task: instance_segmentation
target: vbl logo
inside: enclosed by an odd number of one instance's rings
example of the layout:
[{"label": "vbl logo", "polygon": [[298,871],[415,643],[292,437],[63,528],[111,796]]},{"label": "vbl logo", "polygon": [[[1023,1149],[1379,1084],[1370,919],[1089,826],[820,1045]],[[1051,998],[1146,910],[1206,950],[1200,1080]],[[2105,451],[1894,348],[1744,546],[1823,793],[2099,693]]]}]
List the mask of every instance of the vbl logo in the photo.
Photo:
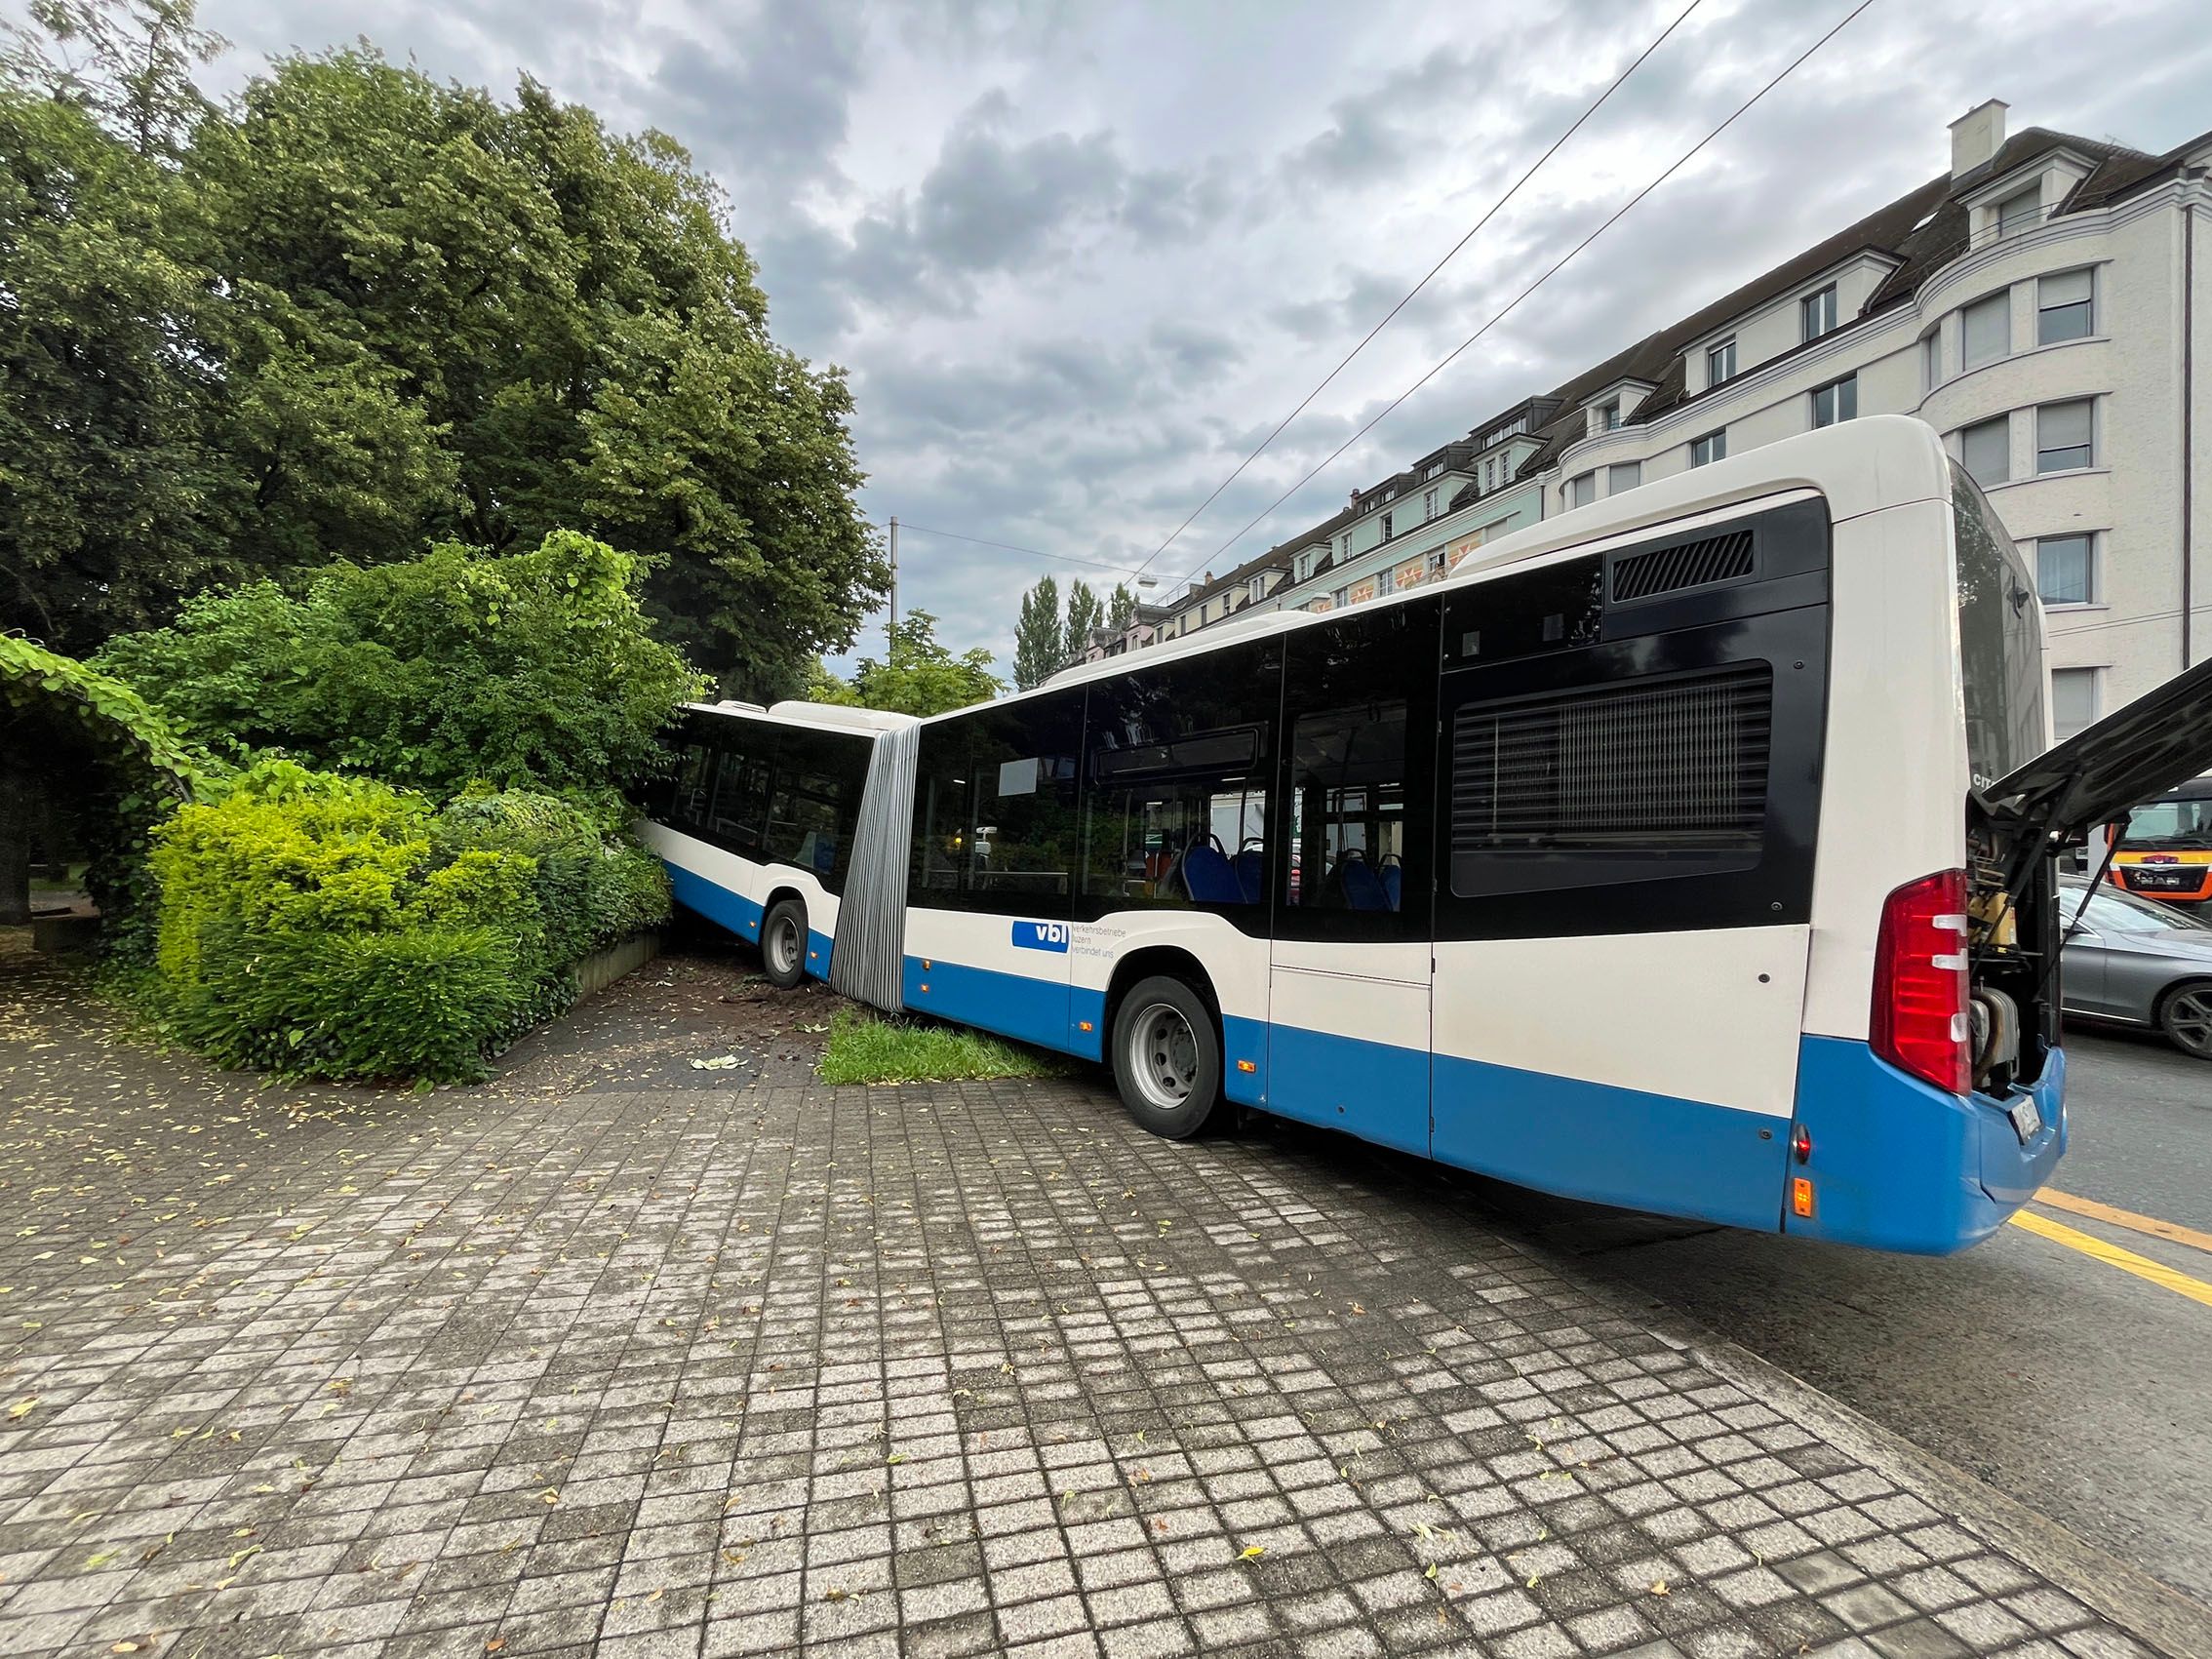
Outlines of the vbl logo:
[{"label": "vbl logo", "polygon": [[1069,947],[1069,927],[1066,923],[1015,922],[1011,928],[1012,945],[1020,948],[1065,954]]}]

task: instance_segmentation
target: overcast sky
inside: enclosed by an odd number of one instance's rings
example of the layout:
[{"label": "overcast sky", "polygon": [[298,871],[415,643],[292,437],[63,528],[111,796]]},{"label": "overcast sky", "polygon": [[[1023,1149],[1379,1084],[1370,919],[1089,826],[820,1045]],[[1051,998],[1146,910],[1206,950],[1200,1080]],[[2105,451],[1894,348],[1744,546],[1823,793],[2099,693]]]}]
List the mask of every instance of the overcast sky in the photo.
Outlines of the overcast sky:
[{"label": "overcast sky", "polygon": [[[870,516],[1124,567],[1136,565],[1689,0],[1364,0],[1361,3],[974,5],[964,0],[841,5],[803,0],[203,0],[203,20],[235,44],[209,75],[210,91],[229,91],[270,55],[367,38],[434,74],[508,90],[525,70],[621,128],[668,132],[729,189],[734,230],[758,259],[779,339],[851,373]],[[2192,0],[1879,0],[1770,97],[1283,508],[1229,547],[1247,521],[1838,19],[1853,0],[1702,0],[1685,24],[1300,419],[1155,563],[1159,598],[1201,571],[1221,572],[1333,511],[1347,493],[1676,318],[1948,167],[1947,121],[1990,96],[2009,100],[2012,131],[2037,124],[2162,151],[2212,121],[2212,36]],[[901,605],[935,611],[951,644],[989,646],[1006,667],[1018,593],[1041,573],[1116,575],[927,534],[901,537]],[[881,652],[880,614],[858,648]]]}]

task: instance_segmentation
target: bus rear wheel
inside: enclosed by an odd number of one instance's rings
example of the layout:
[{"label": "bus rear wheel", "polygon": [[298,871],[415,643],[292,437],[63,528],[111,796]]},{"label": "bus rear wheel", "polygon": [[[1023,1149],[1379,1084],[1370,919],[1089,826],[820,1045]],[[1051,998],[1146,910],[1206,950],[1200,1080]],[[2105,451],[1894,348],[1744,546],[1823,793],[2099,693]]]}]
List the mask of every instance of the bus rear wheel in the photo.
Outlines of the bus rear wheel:
[{"label": "bus rear wheel", "polygon": [[1187,1139],[1206,1129],[1223,1111],[1221,1044],[1211,1011],[1190,985],[1172,976],[1154,976],[1131,987],[1118,1007],[1112,1041],[1112,1068],[1125,1108],[1143,1128],[1166,1138]]},{"label": "bus rear wheel", "polygon": [[761,947],[766,974],[773,985],[786,990],[796,988],[804,980],[808,934],[807,913],[803,901],[786,897],[770,907],[764,919],[761,934]]}]

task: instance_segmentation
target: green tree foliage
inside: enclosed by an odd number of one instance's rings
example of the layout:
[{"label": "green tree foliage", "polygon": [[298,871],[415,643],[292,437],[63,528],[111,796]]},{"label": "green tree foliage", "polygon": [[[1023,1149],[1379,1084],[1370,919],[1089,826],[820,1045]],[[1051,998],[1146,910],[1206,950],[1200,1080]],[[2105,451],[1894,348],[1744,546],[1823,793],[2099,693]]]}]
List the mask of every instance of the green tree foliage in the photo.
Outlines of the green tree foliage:
[{"label": "green tree foliage", "polygon": [[36,299],[0,311],[0,467],[37,487],[0,492],[1,620],[80,645],[158,619],[206,581],[291,573],[337,557],[379,563],[442,538],[503,551],[568,527],[652,559],[645,601],[673,638],[737,691],[772,693],[795,686],[814,652],[847,646],[889,573],[856,504],[846,380],[774,344],[751,258],[728,229],[726,199],[670,138],[622,137],[526,79],[510,102],[385,62],[372,48],[282,59],[220,110],[203,114],[187,71],[201,46],[185,0],[69,5],[42,0],[44,28],[0,60],[0,291]]},{"label": "green tree foliage", "polygon": [[656,734],[679,703],[700,693],[701,683],[676,651],[656,639],[639,601],[640,562],[594,539],[561,531],[532,550],[495,557],[449,543],[412,561],[369,568],[335,566],[296,600],[267,581],[192,600],[173,627],[117,637],[99,657],[99,667],[127,681],[210,747],[273,751],[447,797],[474,780],[515,788],[600,791],[647,774],[661,759]]},{"label": "green tree foliage", "polygon": [[141,895],[138,879],[150,828],[191,794],[199,769],[195,758],[164,719],[129,687],[79,662],[13,636],[0,636],[0,926],[28,921],[28,879],[32,837],[41,831],[65,836],[91,854],[87,883],[110,919],[127,918]]},{"label": "green tree foliage", "polygon": [[657,862],[640,848],[606,843],[588,816],[570,804],[535,795],[468,796],[440,811],[423,796],[280,761],[262,763],[236,777],[213,802],[186,806],[156,832],[152,867],[159,889],[159,929],[147,998],[170,1031],[220,1062],[309,1076],[463,1080],[482,1076],[487,1054],[533,1021],[564,1008],[574,996],[573,964],[591,949],[665,918],[668,889]]},{"label": "green tree foliage", "polygon": [[1062,646],[1062,661],[1082,655],[1088,647],[1092,631],[1101,625],[1105,613],[1098,595],[1086,581],[1078,579],[1070,583],[1067,600],[1067,613]]},{"label": "green tree foliage", "polygon": [[1058,583],[1053,576],[1046,575],[1023,594],[1015,628],[1013,674],[1015,688],[1027,691],[1041,684],[1064,662]]},{"label": "green tree foliage", "polygon": [[979,647],[956,655],[934,638],[935,616],[925,611],[913,611],[892,628],[887,661],[861,658],[850,683],[838,680],[817,665],[805,695],[811,700],[925,716],[993,699],[1005,690],[1005,683],[990,673],[993,657]]},{"label": "green tree foliage", "polygon": [[1105,626],[1118,633],[1126,629],[1133,621],[1137,604],[1135,593],[1126,584],[1117,583],[1105,605]]}]

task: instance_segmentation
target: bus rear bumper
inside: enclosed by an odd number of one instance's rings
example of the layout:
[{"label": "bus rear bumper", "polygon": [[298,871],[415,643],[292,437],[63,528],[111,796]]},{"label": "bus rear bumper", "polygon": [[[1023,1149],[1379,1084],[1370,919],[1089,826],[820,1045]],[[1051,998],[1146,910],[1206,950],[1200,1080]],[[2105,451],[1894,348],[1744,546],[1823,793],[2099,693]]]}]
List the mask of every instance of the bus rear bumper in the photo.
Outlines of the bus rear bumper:
[{"label": "bus rear bumper", "polygon": [[[1783,1226],[1789,1234],[1907,1253],[1948,1255],[1988,1237],[2047,1180],[2065,1152],[2068,1132],[2064,1104],[2066,1054],[2053,1048],[2036,1083],[2002,1101],[1983,1093],[1961,1098],[1933,1087],[1878,1059],[1865,1043],[1807,1035],[1801,1042],[1797,1121],[1811,1137],[1810,1160],[1790,1165],[1790,1174],[1811,1182],[1811,1216],[1799,1216],[1786,1200]],[[2032,1098],[2040,1125],[2023,1141],[2009,1108]]]}]

